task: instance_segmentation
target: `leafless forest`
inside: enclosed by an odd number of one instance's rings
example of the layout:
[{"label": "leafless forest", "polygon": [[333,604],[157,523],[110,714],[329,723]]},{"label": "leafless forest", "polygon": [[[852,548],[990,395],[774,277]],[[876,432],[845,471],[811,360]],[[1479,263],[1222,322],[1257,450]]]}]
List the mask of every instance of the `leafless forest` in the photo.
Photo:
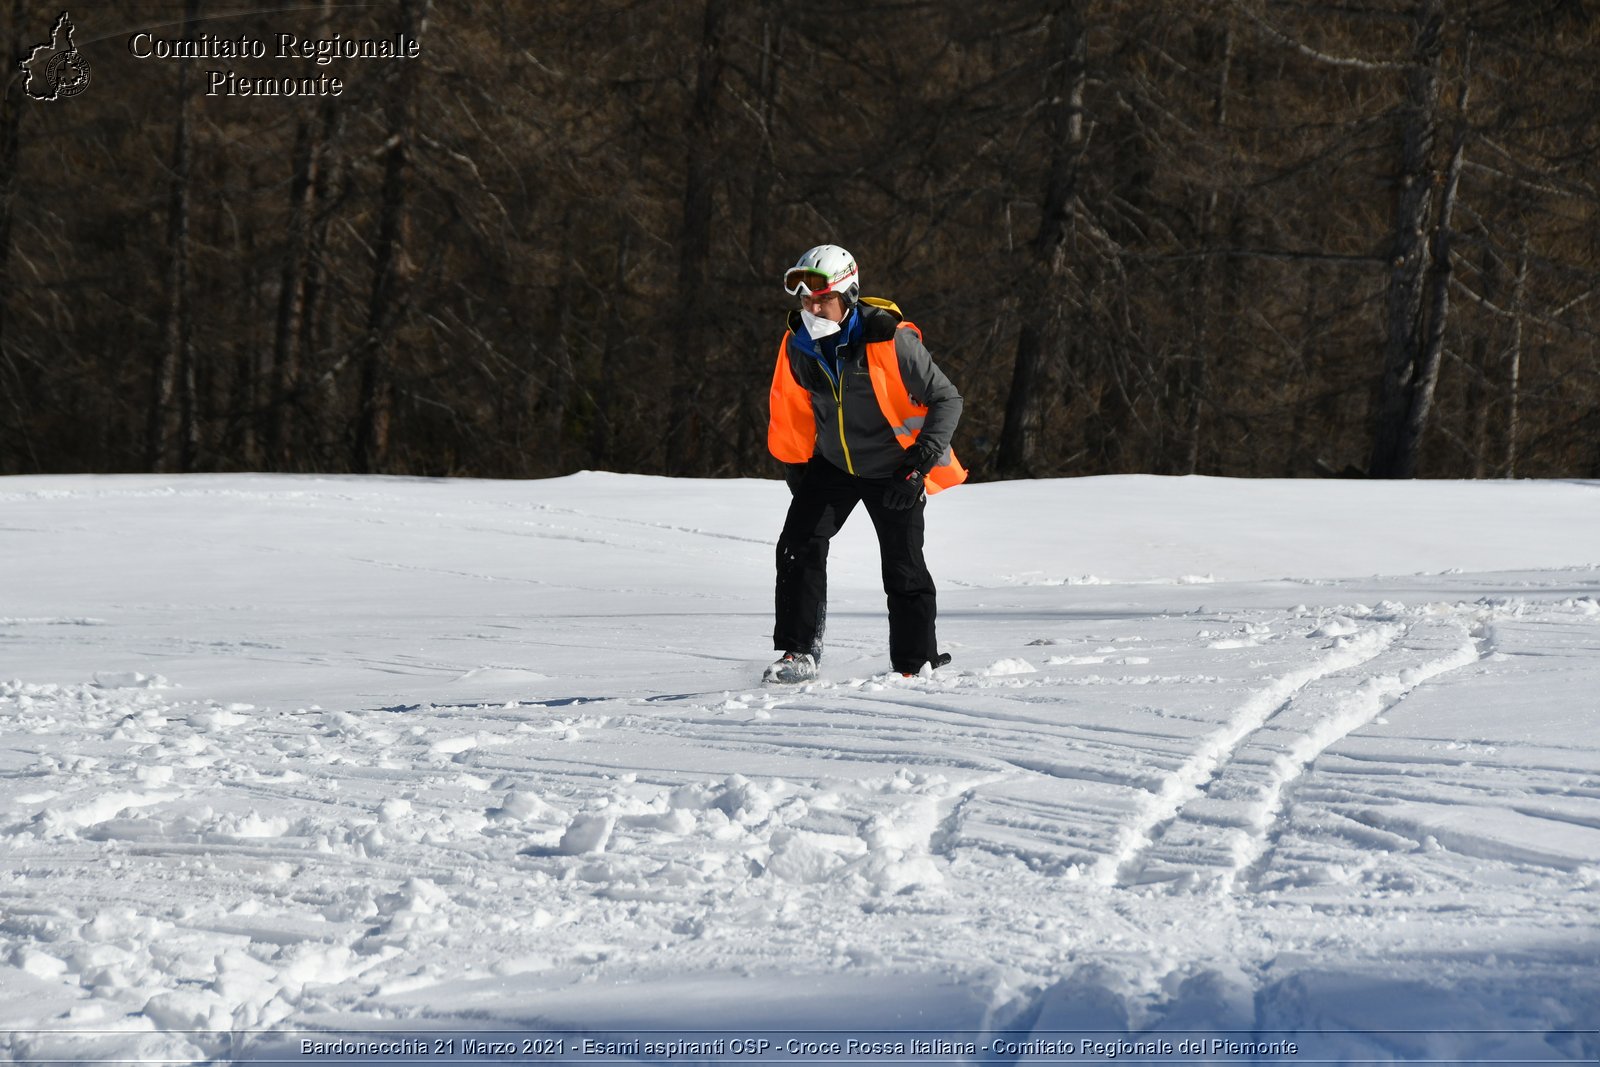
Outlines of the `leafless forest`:
[{"label": "leafless forest", "polygon": [[[968,400],[955,446],[979,478],[1138,472],[1243,476],[1600,477],[1600,6],[1592,0],[1204,0],[786,3],[769,0],[411,0],[220,18],[217,5],[104,0],[71,10],[93,82],[73,99],[30,100],[11,61],[0,129],[0,473],[252,470],[537,477],[590,468],[690,476],[775,475],[765,448],[765,398],[786,306],[779,276],[806,246],[838,242],[860,259],[866,293],[899,301]],[[420,60],[139,60],[128,37],[151,26],[164,36],[416,36]],[[340,76],[342,97],[207,97],[206,71],[227,66],[247,75]],[[0,35],[15,58],[46,38],[63,2],[0,0]]]}]

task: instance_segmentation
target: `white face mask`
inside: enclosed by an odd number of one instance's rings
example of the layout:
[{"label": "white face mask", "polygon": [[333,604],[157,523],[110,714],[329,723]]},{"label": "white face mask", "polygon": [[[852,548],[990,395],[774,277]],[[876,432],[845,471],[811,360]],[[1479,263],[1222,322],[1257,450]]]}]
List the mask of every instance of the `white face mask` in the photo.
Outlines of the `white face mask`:
[{"label": "white face mask", "polygon": [[807,310],[801,309],[801,316],[808,333],[813,340],[820,340],[839,332],[842,328],[842,324],[816,315]]}]

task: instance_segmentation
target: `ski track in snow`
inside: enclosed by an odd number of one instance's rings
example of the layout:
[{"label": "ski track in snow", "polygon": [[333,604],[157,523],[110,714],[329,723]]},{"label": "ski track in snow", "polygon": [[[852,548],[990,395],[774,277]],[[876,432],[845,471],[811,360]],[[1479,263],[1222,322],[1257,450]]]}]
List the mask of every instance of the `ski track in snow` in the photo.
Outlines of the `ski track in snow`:
[{"label": "ski track in snow", "polygon": [[[759,928],[810,907],[898,908],[894,901],[950,895],[949,880],[977,855],[1024,860],[1036,874],[1134,891],[1156,885],[1252,892],[1296,882],[1293,865],[1278,866],[1287,816],[1328,750],[1377,719],[1400,713],[1412,692],[1484,662],[1470,608],[1369,620],[1307,650],[1183,745],[1158,730],[1073,722],[1057,701],[1083,687],[1009,662],[909,681],[880,677],[708,696],[572,697],[545,703],[418,705],[399,717],[384,709],[281,711],[175,700],[173,691],[119,675],[110,687],[10,684],[0,688],[0,712],[35,762],[7,771],[28,786],[13,793],[0,833],[28,881],[60,882],[96,854],[132,878],[179,870],[209,907],[124,896],[122,880],[48,894],[0,891],[0,900],[31,901],[0,924],[12,964],[39,981],[72,980],[96,999],[76,1019],[137,989],[137,1014],[156,1030],[270,1026],[343,1001],[329,991],[354,988],[379,999],[443,979],[423,971],[364,981],[431,936],[450,940],[457,917],[474,911],[505,882],[546,883],[567,910],[486,924],[507,938],[578,924],[583,899],[671,908],[672,916],[624,932],[697,938]],[[1483,859],[1579,870],[1582,866],[1377,808],[1346,812],[1343,836],[1369,848],[1434,847]],[[749,761],[846,763],[837,778],[703,777],[676,768],[641,774],[629,760],[551,753],[615,731],[636,739],[619,747],[692,745],[706,766]],[[1033,780],[1085,782],[1127,796],[1123,812],[1085,821],[1069,801],[992,789]],[[536,969],[595,966],[613,955],[581,938],[564,953],[545,950]],[[887,962],[873,947],[841,947],[847,965]],[[1136,769],[1117,766],[1132,736],[1149,745]],[[1144,1013],[1171,1013],[1171,997],[1143,994]],[[988,803],[988,827],[973,825],[970,810]],[[1091,683],[1116,690],[1139,688],[1120,678]],[[1541,807],[1519,806],[1527,818],[1557,818]],[[1565,820],[1594,829],[1593,812]],[[762,881],[782,891],[747,896]],[[305,889],[280,892],[314,871]]]},{"label": "ski track in snow", "polygon": [[[1114,880],[1123,887],[1153,881],[1178,880],[1189,886],[1208,883],[1229,891],[1240,881],[1254,883],[1270,861],[1269,851],[1282,830],[1277,824],[1295,784],[1320,754],[1349,734],[1395,708],[1411,690],[1443,674],[1480,662],[1481,657],[1467,630],[1458,623],[1422,620],[1397,631],[1393,625],[1360,633],[1316,665],[1277,682],[1252,698],[1218,741],[1208,745],[1163,787],[1160,802],[1151,806],[1143,822],[1156,824],[1128,835],[1135,842],[1116,853]],[[1264,718],[1256,710],[1270,702],[1274,705]]]},{"label": "ski track in snow", "polygon": [[[1318,606],[1285,608],[1210,582],[964,583],[944,601],[955,664],[915,679],[884,676],[877,609],[833,611],[823,680],[793,689],[752,687],[763,650],[708,651],[693,628],[737,635],[760,618],[722,585],[670,590],[673,607],[624,610],[640,576],[519,567],[520,557],[362,551],[304,542],[286,552],[467,592],[458,632],[418,634],[375,613],[308,636],[216,612],[208,625],[127,638],[121,609],[77,601],[0,616],[0,650],[74,648],[103,660],[76,673],[0,681],[0,1001],[0,1049],[19,1061],[92,1055],[201,1060],[225,1055],[225,1031],[293,1027],[320,1018],[496,1019],[534,1026],[538,996],[593,984],[595,1012],[618,984],[641,983],[675,1020],[669,975],[947,976],[986,1005],[970,1024],[1014,1037],[1058,1029],[1318,1030],[1400,995],[1420,1004],[1445,987],[1472,1011],[1580,1030],[1600,985],[1592,917],[1600,880],[1600,745],[1593,728],[1600,584],[1588,569],[1545,575],[1550,594],[1451,597],[1483,576],[1416,578],[1417,600],[1339,603],[1361,583],[1320,581]],[[508,502],[479,496],[443,537],[558,543],[564,551],[641,552],[699,572],[680,553],[752,552],[751,572],[770,566],[765,540],[578,507]],[[328,488],[315,493],[185,490],[178,497],[346,513],[343,525],[438,532],[397,487],[378,495]],[[245,674],[321,667],[359,672],[315,703],[219,700],[168,663],[226,662]],[[174,497],[154,489],[0,494],[39,511],[26,529],[59,530],[41,516],[80,497],[140,504]],[[525,617],[471,616],[477,589],[511,584],[558,598]],[[1528,727],[1530,683],[1572,713],[1572,731]],[[1349,1055],[1450,1052],[1397,1039]],[[1583,1056],[1593,1045],[1540,1038],[1536,1050]],[[1388,994],[1350,993],[1354,981],[1401,982]]]}]

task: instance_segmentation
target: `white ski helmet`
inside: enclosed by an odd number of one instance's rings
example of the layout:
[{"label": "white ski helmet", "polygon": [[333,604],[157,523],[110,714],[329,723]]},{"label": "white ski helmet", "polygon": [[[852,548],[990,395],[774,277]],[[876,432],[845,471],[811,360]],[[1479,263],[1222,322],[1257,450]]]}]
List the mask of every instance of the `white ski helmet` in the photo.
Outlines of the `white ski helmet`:
[{"label": "white ski helmet", "polygon": [[825,244],[807,250],[784,275],[784,288],[791,295],[815,295],[831,292],[839,292],[845,308],[854,307],[860,294],[859,273],[855,260],[849,252],[837,245]]}]

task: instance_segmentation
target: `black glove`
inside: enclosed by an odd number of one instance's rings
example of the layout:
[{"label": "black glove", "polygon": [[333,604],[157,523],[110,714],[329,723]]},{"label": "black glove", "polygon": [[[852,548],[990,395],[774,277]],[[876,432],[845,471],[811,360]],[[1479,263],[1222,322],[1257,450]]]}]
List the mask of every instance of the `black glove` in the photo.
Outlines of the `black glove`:
[{"label": "black glove", "polygon": [[804,478],[807,468],[807,464],[785,464],[784,479],[792,495],[798,492],[799,487]]},{"label": "black glove", "polygon": [[904,462],[892,476],[890,486],[885,490],[884,503],[889,508],[898,510],[912,507],[923,495],[925,476],[937,463],[944,451],[928,443],[920,442],[907,449]]},{"label": "black glove", "polygon": [[912,508],[923,495],[924,481],[923,472],[908,463],[898,469],[891,478],[890,482],[883,495],[883,505],[892,510],[902,510]]},{"label": "black glove", "polygon": [[906,466],[914,468],[925,476],[931,471],[943,454],[943,450],[937,449],[931,444],[919,442],[913,445],[906,453]]}]

